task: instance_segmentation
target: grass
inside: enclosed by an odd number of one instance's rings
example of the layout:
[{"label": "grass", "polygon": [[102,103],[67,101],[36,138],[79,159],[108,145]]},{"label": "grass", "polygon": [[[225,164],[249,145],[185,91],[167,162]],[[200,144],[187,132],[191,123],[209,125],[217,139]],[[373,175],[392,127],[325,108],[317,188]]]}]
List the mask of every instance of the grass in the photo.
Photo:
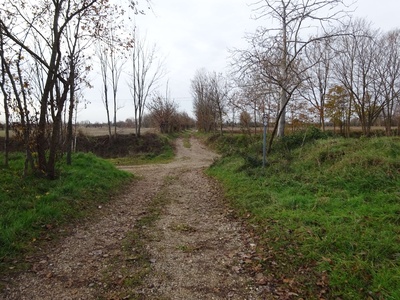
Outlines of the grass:
[{"label": "grass", "polygon": [[[111,282],[109,288],[115,288],[117,285],[117,292],[111,297],[108,294],[107,299],[112,298],[121,299],[143,299],[142,295],[135,293],[135,290],[144,284],[146,277],[151,273],[151,255],[146,245],[150,239],[154,239],[158,232],[154,231],[155,223],[159,219],[163,209],[169,204],[171,200],[165,189],[175,178],[173,177],[165,177],[162,188],[150,202],[145,215],[138,219],[135,224],[134,229],[130,231],[124,239],[122,245],[123,253],[122,257],[118,257],[118,261],[108,264],[103,273],[103,282]],[[115,273],[122,273],[122,278],[119,283],[116,283]],[[101,299],[104,294],[104,291],[99,292],[96,298]],[[108,291],[106,287],[106,293],[113,290]]]},{"label": "grass", "polygon": [[[268,157],[269,164],[264,171],[260,166],[260,140],[249,141],[245,136],[214,138],[214,143],[224,154],[223,158],[207,171],[223,182],[228,197],[234,206],[245,215],[249,214],[260,238],[261,248],[272,250],[274,254],[263,262],[266,268],[274,269],[278,277],[290,277],[301,286],[303,297],[310,299],[320,296],[332,299],[400,299],[400,138],[343,139],[339,138],[309,139],[304,136],[290,137],[276,146],[277,150]],[[231,138],[229,145],[225,142]]]},{"label": "grass", "polygon": [[190,139],[192,134],[192,131],[186,131],[182,134],[183,140],[183,146],[186,148],[190,149],[191,147]]},{"label": "grass", "polygon": [[165,164],[169,163],[174,160],[175,155],[172,140],[176,138],[173,136],[164,135],[160,137],[161,144],[160,149],[154,149],[151,151],[144,153],[134,153],[124,157],[112,158],[108,160],[115,165],[132,165],[155,164]]},{"label": "grass", "polygon": [[[174,150],[171,142],[172,136],[162,136],[147,148],[154,150],[147,153],[141,153],[122,158],[105,160],[90,154],[78,153],[74,155],[72,167],[62,163],[58,166],[60,170],[60,175],[59,179],[52,181],[37,178],[33,176],[25,177],[21,176],[25,156],[21,153],[11,153],[9,167],[0,166],[0,272],[13,267],[11,264],[21,258],[23,254],[33,251],[41,241],[48,238],[50,234],[55,234],[55,228],[72,220],[81,218],[100,203],[108,201],[114,193],[128,181],[132,179],[132,175],[116,169],[114,165],[123,164],[135,164],[166,163],[174,159]],[[1,152],[0,161],[4,160]],[[155,145],[160,145],[157,149]]]},{"label": "grass", "polygon": [[[132,174],[118,170],[110,163],[91,154],[74,154],[71,167],[61,162],[59,179],[52,181],[31,176],[25,177],[21,176],[24,159],[23,154],[14,153],[10,155],[10,164],[8,168],[1,167],[0,187],[0,271],[10,268],[10,263],[21,258],[21,255],[28,253],[36,247],[42,240],[55,233],[54,229],[61,225],[85,216],[90,210],[110,200],[111,196],[125,183],[132,179]],[[4,158],[0,154],[0,159]]]},{"label": "grass", "polygon": [[123,157],[108,159],[112,164],[117,165],[132,165],[155,164],[166,164],[170,162],[174,159],[174,151],[172,147],[166,147],[168,148],[162,150],[164,151],[160,154],[149,153],[145,154],[138,154],[125,157]]}]

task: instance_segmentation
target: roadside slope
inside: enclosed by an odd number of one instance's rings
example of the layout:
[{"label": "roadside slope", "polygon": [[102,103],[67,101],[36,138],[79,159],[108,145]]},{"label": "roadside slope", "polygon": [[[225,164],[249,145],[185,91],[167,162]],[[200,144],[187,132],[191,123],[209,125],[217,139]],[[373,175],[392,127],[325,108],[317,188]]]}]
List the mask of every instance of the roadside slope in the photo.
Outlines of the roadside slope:
[{"label": "roadside slope", "polygon": [[[224,204],[218,188],[214,182],[203,174],[202,169],[211,164],[216,154],[209,151],[196,140],[192,139],[190,148],[183,147],[182,139],[177,141],[177,157],[172,163],[163,165],[129,166],[120,168],[141,176],[141,180],[128,187],[126,193],[108,205],[99,208],[99,217],[93,222],[78,226],[71,234],[61,241],[52,249],[44,249],[42,255],[31,259],[32,267],[29,271],[9,280],[2,298],[11,299],[261,299],[260,295],[263,291],[253,286],[253,279],[244,272],[243,266],[251,255],[253,245],[250,237],[242,227],[239,221],[230,216],[231,212]],[[148,258],[149,267],[144,278],[137,282],[129,275],[139,271],[132,261],[136,260],[139,243]],[[158,204],[160,212],[156,220],[150,226],[141,226],[140,220],[149,215],[156,199],[163,198],[162,204]],[[134,231],[141,232],[141,241],[129,240],[128,238]]]}]

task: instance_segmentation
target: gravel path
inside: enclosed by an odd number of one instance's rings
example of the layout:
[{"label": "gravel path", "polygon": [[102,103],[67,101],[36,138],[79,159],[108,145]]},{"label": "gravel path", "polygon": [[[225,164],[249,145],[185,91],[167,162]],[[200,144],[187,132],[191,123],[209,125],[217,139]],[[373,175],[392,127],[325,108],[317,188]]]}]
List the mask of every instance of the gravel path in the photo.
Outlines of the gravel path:
[{"label": "gravel path", "polygon": [[[94,220],[78,226],[67,236],[50,249],[45,249],[40,257],[35,257],[30,270],[8,281],[5,291],[0,298],[5,299],[189,299],[266,299],[265,293],[244,270],[243,265],[250,255],[254,245],[240,222],[231,216],[232,212],[224,203],[217,184],[203,174],[203,169],[212,163],[216,155],[208,150],[195,139],[191,139],[191,148],[184,148],[181,140],[177,140],[177,157],[172,163],[164,165],[129,166],[121,168],[140,176],[140,180],[127,187],[126,192],[111,203],[99,208],[99,216]],[[140,225],[140,221],[151,215],[155,208],[159,211],[155,220],[149,225]],[[146,259],[146,262],[138,265],[136,261]]]}]

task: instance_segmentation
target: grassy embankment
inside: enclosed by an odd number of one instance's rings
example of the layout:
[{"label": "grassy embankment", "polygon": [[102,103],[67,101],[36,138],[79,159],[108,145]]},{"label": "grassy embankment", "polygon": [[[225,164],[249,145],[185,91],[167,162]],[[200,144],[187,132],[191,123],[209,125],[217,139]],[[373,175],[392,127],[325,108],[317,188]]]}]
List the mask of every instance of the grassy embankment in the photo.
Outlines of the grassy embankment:
[{"label": "grassy embankment", "polygon": [[158,145],[151,145],[149,150],[148,148],[146,152],[140,151],[134,151],[128,155],[123,157],[113,158],[107,159],[111,162],[116,165],[131,165],[154,164],[163,164],[171,162],[175,157],[173,145],[173,140],[177,137],[172,135],[158,135],[157,140],[159,142]]},{"label": "grassy embankment", "polygon": [[261,140],[247,137],[242,135],[218,137],[209,140],[224,154],[222,158],[207,171],[223,182],[228,197],[234,206],[252,221],[258,240],[258,250],[265,276],[271,281],[285,285],[295,293],[307,299],[315,298],[342,299],[400,299],[400,138],[367,138],[355,139],[329,138],[315,129],[304,133],[290,136],[275,146],[275,150],[268,158],[268,165],[264,171],[261,167]]},{"label": "grassy embankment", "polygon": [[[92,154],[77,153],[73,157],[73,164],[69,166],[62,162],[59,166],[60,174],[59,178],[53,181],[37,178],[33,176],[23,177],[22,173],[24,161],[24,156],[20,153],[10,153],[10,160],[8,169],[0,163],[0,272],[15,268],[24,268],[22,259],[23,255],[35,250],[37,245],[48,238],[55,238],[61,226],[74,220],[78,220],[90,214],[91,210],[110,200],[112,195],[116,194],[126,183],[132,180],[133,175],[116,169],[114,164],[163,163],[170,161],[174,155],[172,144],[169,137],[160,137],[162,148],[156,143],[157,148],[147,153],[133,154],[126,158],[105,160]],[[3,153],[0,153],[0,161],[3,162]]]},{"label": "grassy embankment", "polygon": [[12,268],[9,264],[15,260],[19,262],[21,255],[34,249],[36,244],[54,234],[53,229],[61,225],[83,217],[92,209],[102,203],[109,201],[111,197],[121,186],[132,178],[131,174],[117,170],[112,164],[93,155],[80,153],[73,156],[73,163],[70,167],[65,164],[60,165],[61,172],[59,179],[51,181],[46,179],[41,179],[31,176],[25,177],[21,176],[24,159],[22,153],[11,154],[9,168],[1,167],[0,186],[0,265]]}]

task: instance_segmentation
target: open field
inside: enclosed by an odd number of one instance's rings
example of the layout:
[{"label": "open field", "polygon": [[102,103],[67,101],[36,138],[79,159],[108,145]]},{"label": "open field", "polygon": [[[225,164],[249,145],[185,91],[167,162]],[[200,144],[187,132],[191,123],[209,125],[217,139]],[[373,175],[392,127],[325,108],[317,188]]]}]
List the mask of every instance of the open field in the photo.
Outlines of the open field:
[{"label": "open field", "polygon": [[[78,132],[82,132],[84,135],[95,136],[103,136],[108,135],[108,129],[106,126],[100,127],[87,127],[79,126],[77,129]],[[117,134],[123,135],[124,134],[134,134],[135,132],[135,128],[117,127]],[[149,133],[156,133],[159,131],[155,128],[142,128],[141,131],[142,134]],[[113,130],[112,128],[112,134],[114,131]]]},{"label": "open field", "polygon": [[[250,127],[249,129],[245,129],[241,127],[237,126],[233,127],[228,127],[228,126],[223,128],[223,131],[227,133],[236,133],[236,134],[249,132],[250,134],[254,134],[254,132],[256,132],[260,135],[263,131],[263,127],[256,127],[258,128]],[[286,133],[289,134],[306,129],[307,128],[311,126],[305,126],[297,128],[292,128],[289,124],[286,129]],[[381,132],[385,132],[385,128],[382,126],[373,126],[371,129],[372,136],[374,133]],[[362,131],[362,127],[358,126],[352,126],[351,128],[351,132],[357,133],[361,133]],[[334,127],[326,126],[325,130],[327,131],[325,132],[334,132],[339,133],[339,129]],[[270,127],[268,127],[268,132],[272,132],[274,128]],[[391,130],[395,132],[398,128],[393,126]]]},{"label": "open field", "polygon": [[[76,130],[81,133],[85,135],[94,136],[103,136],[108,135],[108,130],[107,126],[96,127],[92,126],[87,127],[85,126],[77,126]],[[225,126],[223,129],[224,132],[229,133],[239,133],[250,132],[250,134],[255,134],[253,132],[262,133],[264,128],[260,127],[255,128],[250,126],[249,131],[238,126],[233,127]],[[124,134],[135,134],[135,128],[131,127],[117,127],[117,134],[123,135]],[[160,131],[156,128],[142,128],[140,132],[144,134],[149,132],[152,133],[157,133]],[[381,126],[374,126],[371,130],[372,133],[380,132],[384,132],[385,128]],[[362,128],[358,126],[353,126],[355,127],[351,127],[351,131],[357,133],[362,132]],[[287,128],[288,135],[294,131],[296,131],[303,129],[301,128],[292,129],[289,125]],[[334,132],[335,128],[327,126],[326,129],[327,132]],[[4,137],[5,131],[0,128],[0,137]],[[397,130],[397,127],[392,127],[393,132]],[[272,132],[272,128],[270,126],[267,131]],[[336,128],[336,132],[338,132],[338,128]],[[304,128],[308,128],[305,125]],[[112,128],[112,134],[114,131]]]},{"label": "open field", "polygon": [[[98,127],[90,127],[78,126],[77,128],[77,132],[81,132],[85,135],[94,136],[103,136],[108,135],[108,130],[106,126]],[[132,134],[136,133],[134,128],[118,127],[117,130],[117,134]],[[156,133],[159,131],[155,128],[142,128],[140,132],[144,134],[149,132],[152,133]],[[4,137],[5,135],[5,130],[0,130],[0,137]],[[13,135],[13,131],[10,131],[11,135]],[[113,130],[112,133],[114,132]]]}]

